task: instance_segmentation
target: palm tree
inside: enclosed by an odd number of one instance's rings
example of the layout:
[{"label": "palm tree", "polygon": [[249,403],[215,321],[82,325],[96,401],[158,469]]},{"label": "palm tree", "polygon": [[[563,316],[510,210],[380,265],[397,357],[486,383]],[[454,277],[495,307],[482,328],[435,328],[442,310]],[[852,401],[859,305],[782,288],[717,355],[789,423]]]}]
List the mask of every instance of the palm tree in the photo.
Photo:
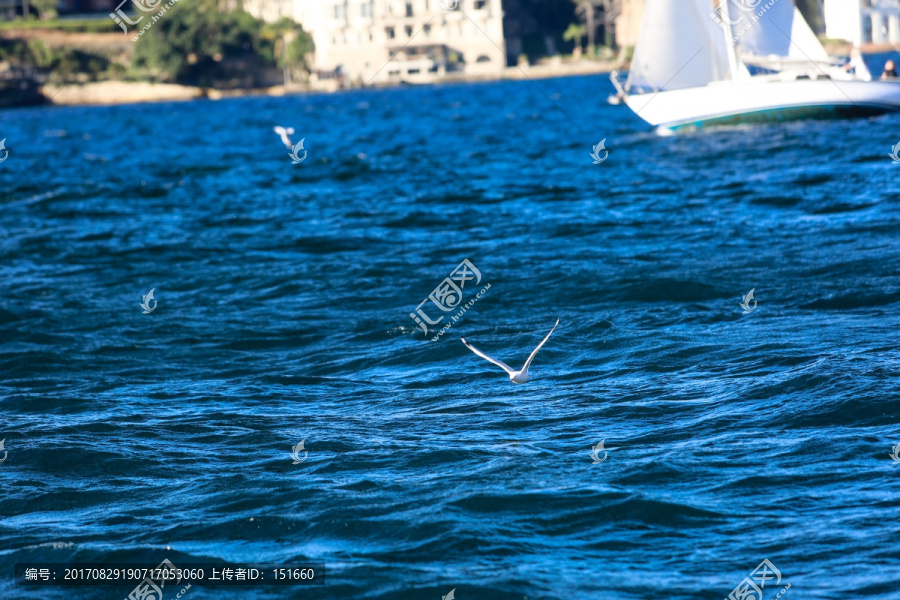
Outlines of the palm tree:
[{"label": "palm tree", "polygon": [[589,52],[593,52],[595,45],[595,33],[596,35],[595,15],[597,6],[603,0],[573,0],[576,5],[575,13],[585,22],[586,26]]},{"label": "palm tree", "polygon": [[577,52],[581,53],[582,39],[586,33],[586,27],[572,22],[563,34],[563,41],[570,41],[575,40],[576,44]]},{"label": "palm tree", "polygon": [[608,45],[612,45],[611,31],[613,30],[615,18],[621,11],[621,0],[572,0],[576,5],[575,14],[585,23],[586,27],[588,42],[588,46],[592,52],[596,45],[595,40],[597,28],[597,11],[602,11],[602,21],[604,28],[605,41]]}]

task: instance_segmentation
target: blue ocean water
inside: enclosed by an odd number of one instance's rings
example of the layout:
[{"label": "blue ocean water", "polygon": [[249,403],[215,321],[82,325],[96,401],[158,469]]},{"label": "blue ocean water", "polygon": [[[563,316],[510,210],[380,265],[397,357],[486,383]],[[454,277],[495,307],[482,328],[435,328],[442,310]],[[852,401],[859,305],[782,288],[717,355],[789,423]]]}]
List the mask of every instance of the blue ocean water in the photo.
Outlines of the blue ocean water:
[{"label": "blue ocean water", "polygon": [[[191,587],[184,598],[422,598],[495,599],[723,599],[766,558],[782,575],[763,590],[769,600],[788,584],[787,598],[900,599],[900,467],[889,455],[899,442],[900,168],[887,156],[900,138],[900,116],[717,129],[660,137],[624,107],[605,104],[612,88],[604,76],[574,78],[153,105],[24,109],[0,112],[0,134],[11,154],[0,166],[0,434],[7,457],[0,465],[0,585],[4,598],[125,598],[131,587],[28,588],[11,582],[15,562],[318,563],[319,586]],[[463,289],[464,304],[488,289],[437,342],[424,335],[409,315],[466,258],[481,274]],[[461,345],[460,336],[517,368],[559,317],[559,327],[531,365],[532,382],[521,386]],[[275,124],[294,127],[309,156],[296,166],[273,131]],[[604,138],[609,157],[597,166],[588,154]],[[152,288],[157,307],[144,315],[139,303]],[[746,315],[739,303],[752,288],[757,308]],[[302,439],[306,460],[295,465],[289,453]],[[439,312],[430,301],[422,307],[435,320]]]}]

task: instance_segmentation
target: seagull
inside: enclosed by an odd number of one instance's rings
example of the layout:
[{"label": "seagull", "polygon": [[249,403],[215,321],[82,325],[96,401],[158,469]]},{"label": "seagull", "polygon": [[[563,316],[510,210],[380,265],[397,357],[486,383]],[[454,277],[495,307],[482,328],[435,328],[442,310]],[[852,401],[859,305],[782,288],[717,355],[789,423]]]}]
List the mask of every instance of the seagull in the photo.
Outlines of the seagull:
[{"label": "seagull", "polygon": [[295,133],[294,128],[286,128],[277,126],[272,129],[276,133],[281,137],[281,140],[288,149],[292,149],[293,145],[292,141],[289,136]]},{"label": "seagull", "polygon": [[469,343],[465,338],[460,338],[464,345],[477,355],[500,367],[509,374],[511,382],[518,384],[524,384],[530,380],[528,372],[529,367],[537,353],[546,342],[559,324],[559,319],[557,319],[555,325],[538,346],[531,353],[521,370],[517,371],[513,369],[501,361],[493,358],[489,356]]}]

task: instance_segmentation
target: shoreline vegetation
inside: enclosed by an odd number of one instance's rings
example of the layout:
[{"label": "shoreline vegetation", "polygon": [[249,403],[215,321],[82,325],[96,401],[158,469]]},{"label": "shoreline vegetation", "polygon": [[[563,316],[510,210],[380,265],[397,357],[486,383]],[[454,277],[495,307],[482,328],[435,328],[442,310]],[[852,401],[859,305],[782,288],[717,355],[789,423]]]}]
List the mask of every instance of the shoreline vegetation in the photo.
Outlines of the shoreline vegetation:
[{"label": "shoreline vegetation", "polygon": [[[126,33],[110,18],[75,20],[23,20],[0,22],[0,108],[43,104],[66,105],[106,105],[210,99],[256,95],[279,96],[290,94],[335,92],[344,89],[358,89],[361,82],[349,83],[333,73],[316,73],[309,70],[315,48],[311,36],[298,24],[287,18],[268,24],[242,11],[220,12],[214,0],[196,0],[190,3],[174,3],[146,28],[147,23],[131,26]],[[468,75],[463,72],[423,75],[413,81],[367,84],[363,87],[388,87],[486,81],[534,79],[606,73],[628,68],[629,50],[620,51],[617,57],[610,49],[602,48],[597,57],[585,55],[519,56],[519,64],[491,74]],[[824,41],[831,55],[842,56],[849,54],[850,44],[836,40]],[[863,47],[867,53],[894,49],[894,47]]]},{"label": "shoreline vegetation", "polygon": [[[246,96],[268,96],[275,97],[293,94],[316,93],[329,93],[345,90],[359,89],[358,86],[341,87],[336,80],[326,80],[316,85],[309,84],[276,85],[268,87],[221,89],[165,83],[108,80],[60,85],[47,83],[37,88],[46,100],[35,104],[70,105],[109,105],[154,102],[185,101],[199,99],[219,100],[224,98]],[[404,81],[365,85],[368,89],[391,88],[418,85],[427,85],[531,79],[535,80],[559,77],[610,73],[618,67],[617,63],[607,61],[551,62],[525,67],[509,67],[501,73],[472,75],[454,74],[414,83]]]},{"label": "shoreline vegetation", "polygon": [[307,65],[314,50],[313,38],[291,19],[283,18],[273,23],[266,23],[241,10],[220,11],[215,0],[201,0],[164,6],[157,0],[155,14],[131,15],[117,22],[107,16],[95,19],[69,20],[21,20],[0,22],[0,107],[51,103],[108,104],[212,97],[235,90],[265,90],[280,87],[305,87],[312,78]]},{"label": "shoreline vegetation", "polygon": [[[220,12],[211,0],[199,0],[188,4],[177,2],[148,27],[142,22],[125,32],[112,19],[7,21],[0,23],[0,107],[46,104],[69,105],[108,105],[147,102],[183,101],[203,98],[215,100],[235,96],[325,93],[358,88],[362,82],[344,81],[334,73],[316,73],[309,70],[315,48],[310,35],[300,25],[286,18],[269,25],[242,11]],[[463,72],[421,74],[415,81],[368,84],[364,87],[389,87],[500,80],[541,79],[563,76],[607,73],[622,66],[624,55],[617,59],[608,50],[603,59],[559,55],[547,58],[520,56],[518,65],[493,74],[467,74]]]}]

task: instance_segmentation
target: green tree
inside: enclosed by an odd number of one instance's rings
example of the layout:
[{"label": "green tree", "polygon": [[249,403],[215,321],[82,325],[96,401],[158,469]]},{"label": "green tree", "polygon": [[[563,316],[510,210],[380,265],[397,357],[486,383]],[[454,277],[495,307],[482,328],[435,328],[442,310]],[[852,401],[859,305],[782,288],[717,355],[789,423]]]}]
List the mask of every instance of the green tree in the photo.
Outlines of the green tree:
[{"label": "green tree", "polygon": [[597,27],[595,18],[597,6],[602,3],[600,0],[572,0],[576,5],[575,13],[584,20],[588,42],[588,53],[592,54],[595,47],[595,38]]},{"label": "green tree", "polygon": [[580,49],[582,44],[582,40],[586,33],[586,27],[572,22],[563,34],[563,41],[575,41],[578,48]]},{"label": "green tree", "polygon": [[[302,64],[303,51],[312,48],[312,39],[292,20],[284,18],[273,24],[266,24],[241,10],[222,12],[216,5],[216,0],[191,0],[177,4],[166,12],[137,41],[131,67],[139,76],[191,85],[215,86],[223,82],[228,86],[245,85],[242,81],[255,80],[258,72],[266,68],[291,68]],[[294,41],[285,45],[285,37]],[[292,58],[300,51],[301,59]]]},{"label": "green tree", "polygon": [[34,7],[39,13],[41,19],[49,19],[57,17],[57,0],[30,0],[30,5]]},{"label": "green tree", "polygon": [[294,70],[299,68],[305,71],[309,71],[309,66],[307,63],[307,56],[315,51],[315,46],[311,36],[300,28],[300,30],[289,34],[282,38],[281,52],[278,61],[279,66],[281,66],[285,73],[285,84],[291,83],[291,74]]}]

